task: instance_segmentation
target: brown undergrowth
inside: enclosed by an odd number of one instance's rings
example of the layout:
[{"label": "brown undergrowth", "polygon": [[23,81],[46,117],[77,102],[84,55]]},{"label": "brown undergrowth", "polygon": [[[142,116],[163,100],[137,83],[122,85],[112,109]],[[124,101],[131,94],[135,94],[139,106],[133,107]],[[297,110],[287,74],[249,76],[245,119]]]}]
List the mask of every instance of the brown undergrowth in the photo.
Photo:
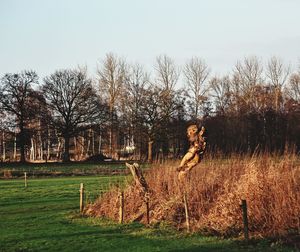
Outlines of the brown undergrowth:
[{"label": "brown undergrowth", "polygon": [[[265,237],[270,236],[283,236],[293,233],[299,233],[300,229],[300,165],[299,158],[291,153],[284,156],[275,156],[266,155],[251,157],[233,157],[229,159],[208,159],[193,169],[185,184],[180,184],[177,178],[176,166],[179,162],[169,162],[163,165],[155,165],[144,175],[151,191],[150,196],[150,217],[151,223],[157,223],[163,221],[171,223],[178,228],[184,227],[185,217],[182,197],[183,191],[187,193],[190,215],[191,230],[204,232],[210,234],[215,234],[235,236],[241,234],[242,228],[242,215],[240,205],[242,199],[247,199],[248,209],[249,227],[251,234]],[[119,216],[119,187],[115,187],[97,199],[95,203],[86,207],[86,214],[93,216],[101,216],[117,220]],[[145,204],[134,183],[130,181],[124,189],[125,204],[124,209],[124,221],[132,221],[136,220],[145,222]]]}]

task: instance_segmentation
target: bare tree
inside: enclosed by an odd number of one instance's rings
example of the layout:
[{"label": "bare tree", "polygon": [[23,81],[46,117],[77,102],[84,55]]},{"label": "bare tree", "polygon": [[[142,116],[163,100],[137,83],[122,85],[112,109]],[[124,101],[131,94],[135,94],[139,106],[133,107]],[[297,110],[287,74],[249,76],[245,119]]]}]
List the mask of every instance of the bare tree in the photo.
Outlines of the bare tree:
[{"label": "bare tree", "polygon": [[278,111],[280,106],[280,97],[282,97],[282,89],[285,83],[288,78],[290,72],[290,68],[289,67],[285,67],[283,63],[280,59],[276,57],[272,57],[268,62],[267,64],[266,71],[266,75],[269,79],[270,85],[274,90],[275,100],[275,111],[279,112]]},{"label": "bare tree", "polygon": [[238,61],[235,67],[235,73],[237,73],[240,78],[241,83],[243,88],[247,90],[247,89],[251,89],[252,87],[256,85],[261,84],[262,80],[262,75],[263,69],[262,65],[260,61],[256,56],[251,56],[253,57],[244,58],[243,62]]},{"label": "bare tree", "polygon": [[232,101],[231,100],[232,96],[231,87],[231,82],[229,77],[227,76],[226,76],[222,78],[214,77],[210,80],[210,88],[212,91],[212,96],[214,97],[214,101],[216,106],[216,111],[222,114],[225,114],[226,110],[230,105]]},{"label": "bare tree", "polygon": [[112,152],[113,138],[113,127],[114,123],[113,114],[118,102],[121,95],[122,97],[123,88],[126,76],[126,66],[125,61],[119,58],[115,54],[110,53],[106,55],[106,58],[102,61],[102,65],[98,68],[97,72],[99,80],[100,91],[106,100],[108,104],[110,113],[110,120],[109,143],[109,154],[112,155],[113,151]]},{"label": "bare tree", "polygon": [[262,75],[263,71],[263,67],[259,59],[255,56],[247,58],[245,58],[243,62],[238,61],[235,67],[234,72],[235,80],[238,81],[241,88],[241,94],[244,101],[248,109],[252,109],[256,99],[254,90],[255,90],[257,86],[262,84],[263,80]]},{"label": "bare tree", "polygon": [[139,109],[143,101],[144,103],[142,93],[143,95],[143,90],[145,89],[147,84],[149,84],[149,77],[147,73],[146,73],[141,65],[137,64],[133,66],[131,66],[126,78],[125,83],[124,90],[124,94],[121,98],[122,102],[124,105],[126,112],[124,111],[130,118],[130,121],[136,123],[139,119],[140,110]]},{"label": "bare tree", "polygon": [[208,89],[205,85],[205,80],[206,82],[208,75],[209,77],[210,70],[209,68],[203,59],[196,57],[195,57],[191,59],[185,64],[184,71],[185,78],[187,85],[187,89],[188,95],[190,99],[190,106],[192,110],[192,118],[194,119],[198,119],[200,113],[200,109],[204,102],[206,93],[207,93]]},{"label": "bare tree", "polygon": [[161,115],[165,121],[169,121],[175,111],[176,85],[178,81],[180,73],[175,64],[173,60],[169,57],[165,55],[162,55],[158,57],[157,56],[155,69],[156,71],[156,75],[155,84],[153,84],[157,87],[157,91],[160,95],[160,103]]},{"label": "bare tree", "polygon": [[177,83],[180,75],[179,71],[176,67],[174,62],[171,58],[166,55],[161,55],[157,57],[156,62],[155,71],[156,69],[157,75],[156,84],[160,86],[163,90],[168,91],[170,92],[174,90]]},{"label": "bare tree", "polygon": [[149,83],[149,77],[141,65],[137,64],[131,66],[127,75],[125,83],[125,87],[124,94],[121,98],[122,102],[122,114],[125,122],[126,122],[130,132],[128,135],[133,138],[135,148],[139,142],[139,150],[141,150],[141,145],[143,134],[143,120],[142,122],[143,117],[141,109],[145,101],[143,95],[144,95],[144,91],[146,87]]},{"label": "bare tree", "polygon": [[160,136],[156,139],[159,144],[159,148],[161,151],[160,155],[163,157],[163,155],[168,153],[169,147],[169,141],[172,131],[170,125],[176,116],[176,112],[178,111],[179,103],[179,99],[177,98],[181,95],[181,90],[177,90],[176,87],[180,74],[179,70],[176,66],[174,61],[169,57],[165,55],[162,55],[158,57],[157,56],[155,69],[156,71],[156,77],[154,81],[154,85],[156,86],[156,92],[158,92],[159,96],[160,123],[161,124],[160,131]]},{"label": "bare tree", "polygon": [[151,162],[152,160],[152,156],[153,144],[156,137],[160,128],[161,128],[162,119],[160,105],[160,91],[158,87],[154,85],[150,85],[150,86],[144,89],[143,92],[143,102],[140,107],[141,111],[143,125],[145,126],[146,130],[146,135],[148,138],[148,161]]},{"label": "bare tree", "polygon": [[99,112],[99,100],[92,85],[92,81],[87,76],[85,70],[59,70],[44,79],[44,84],[42,88],[50,109],[53,113],[53,118],[52,122],[56,128],[60,131],[65,143],[65,149],[63,157],[63,161],[70,161],[69,148],[70,150],[70,138],[76,136],[80,130],[96,119]]},{"label": "bare tree", "polygon": [[2,109],[10,115],[14,116],[16,120],[16,123],[19,129],[19,139],[21,155],[21,162],[25,162],[25,128],[27,123],[34,117],[36,105],[35,98],[35,92],[31,86],[38,83],[38,78],[37,74],[33,71],[22,71],[24,72],[13,74],[9,73],[5,74],[1,80],[0,95],[0,102]]},{"label": "bare tree", "polygon": [[293,73],[290,78],[289,81],[288,86],[286,88],[286,92],[289,98],[299,103],[300,103],[300,71],[299,69],[298,73]]},{"label": "bare tree", "polygon": [[230,87],[232,94],[233,110],[237,115],[243,109],[242,102],[243,104],[242,93],[242,88],[240,84],[241,82],[240,78],[238,73],[234,72],[232,77],[230,79],[231,87]]}]

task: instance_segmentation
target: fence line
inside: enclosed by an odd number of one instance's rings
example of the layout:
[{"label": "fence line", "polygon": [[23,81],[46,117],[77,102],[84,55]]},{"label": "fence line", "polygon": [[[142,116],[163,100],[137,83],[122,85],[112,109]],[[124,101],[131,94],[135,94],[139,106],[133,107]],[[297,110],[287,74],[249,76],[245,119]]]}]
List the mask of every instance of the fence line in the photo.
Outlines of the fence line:
[{"label": "fence line", "polygon": [[244,237],[247,242],[249,239],[249,234],[248,221],[247,204],[246,199],[245,201],[243,198],[242,203],[240,206],[242,210],[243,221],[243,225]]},{"label": "fence line", "polygon": [[26,189],[27,187],[27,172],[24,172],[24,185]]},{"label": "fence line", "polygon": [[83,213],[84,207],[84,185],[82,182],[80,185],[80,213]]},{"label": "fence line", "polygon": [[124,193],[125,192],[121,191],[119,193],[119,206],[120,204],[119,209],[119,223],[122,224],[123,224],[124,218]]},{"label": "fence line", "polygon": [[190,232],[190,223],[189,210],[188,201],[187,194],[185,191],[183,197],[184,201],[185,213],[186,224],[187,232]]}]

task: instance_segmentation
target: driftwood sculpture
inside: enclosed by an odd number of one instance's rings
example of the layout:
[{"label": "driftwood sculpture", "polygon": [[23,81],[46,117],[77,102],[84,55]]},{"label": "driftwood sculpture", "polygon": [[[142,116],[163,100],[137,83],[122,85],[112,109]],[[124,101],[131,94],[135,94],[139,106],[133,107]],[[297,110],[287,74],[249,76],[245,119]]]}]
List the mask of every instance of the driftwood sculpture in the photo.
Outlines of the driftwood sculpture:
[{"label": "driftwood sculpture", "polygon": [[203,135],[205,131],[205,127],[198,128],[197,125],[192,125],[187,128],[187,136],[190,143],[190,147],[188,151],[184,156],[181,161],[180,166],[176,169],[179,173],[177,178],[181,181],[184,179],[191,169],[201,162],[201,157],[205,150],[206,146],[206,144],[205,139]]}]

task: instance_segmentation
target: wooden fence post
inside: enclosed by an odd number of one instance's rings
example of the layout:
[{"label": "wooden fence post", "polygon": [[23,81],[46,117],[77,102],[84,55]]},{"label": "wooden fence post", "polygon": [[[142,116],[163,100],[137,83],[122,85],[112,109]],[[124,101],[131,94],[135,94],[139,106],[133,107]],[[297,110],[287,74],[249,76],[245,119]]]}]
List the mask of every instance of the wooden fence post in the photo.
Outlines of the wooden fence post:
[{"label": "wooden fence post", "polygon": [[82,182],[80,185],[80,213],[82,213],[84,209],[84,185]]},{"label": "wooden fence post", "polygon": [[144,203],[146,203],[146,217],[147,225],[151,224],[150,223],[149,207],[149,200],[148,200]]},{"label": "wooden fence post", "polygon": [[122,192],[120,192],[119,197],[119,202],[120,206],[119,209],[119,223],[122,224],[124,220],[124,193]]},{"label": "wooden fence post", "polygon": [[26,189],[27,187],[27,172],[24,172],[24,185]]},{"label": "wooden fence post", "polygon": [[190,227],[189,214],[188,203],[187,198],[187,194],[185,191],[184,196],[184,202],[185,212],[186,222],[187,232],[190,232]]},{"label": "wooden fence post", "polygon": [[249,236],[248,219],[247,208],[247,204],[246,200],[242,200],[242,204],[239,206],[242,208],[243,220],[244,236],[245,240],[247,241],[249,240]]}]

